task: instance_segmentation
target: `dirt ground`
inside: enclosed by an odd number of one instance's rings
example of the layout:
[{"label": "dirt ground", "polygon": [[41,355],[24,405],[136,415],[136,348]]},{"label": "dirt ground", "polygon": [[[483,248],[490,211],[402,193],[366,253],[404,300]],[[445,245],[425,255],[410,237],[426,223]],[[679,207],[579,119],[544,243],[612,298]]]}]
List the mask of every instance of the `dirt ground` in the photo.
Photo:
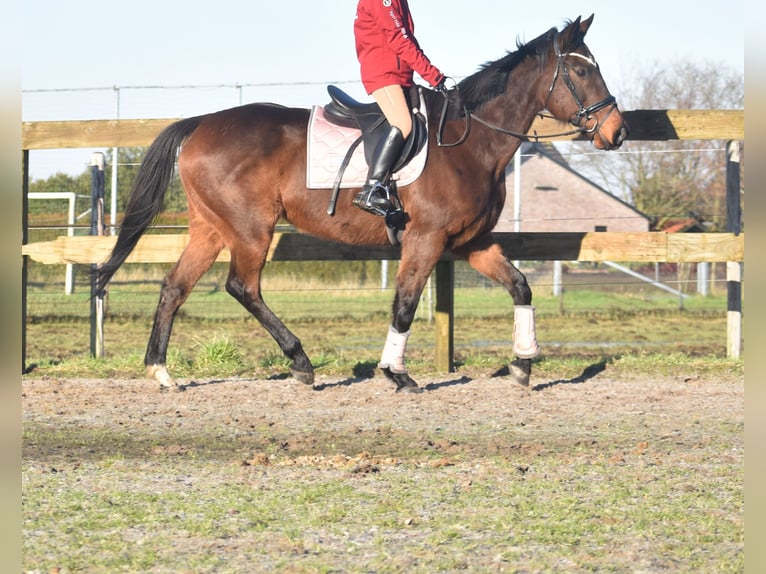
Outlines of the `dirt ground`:
[{"label": "dirt ground", "polygon": [[[501,376],[457,374],[417,381],[425,391],[419,394],[398,394],[384,377],[344,379],[319,375],[312,388],[290,379],[256,380],[236,379],[180,381],[187,386],[185,392],[161,392],[156,383],[146,380],[104,380],[41,378],[24,378],[22,399],[23,421],[66,427],[119,428],[142,443],[168,435],[198,437],[208,429],[224,429],[233,437],[250,437],[253,445],[259,444],[259,432],[269,442],[276,436],[284,436],[286,453],[307,454],[316,449],[327,450],[312,437],[338,435],[341,443],[355,441],[341,437],[381,429],[414,437],[429,434],[435,428],[449,429],[456,435],[470,435],[471,427],[486,427],[488,421],[497,421],[498,440],[488,436],[473,445],[461,445],[479,456],[514,448],[514,441],[534,443],[555,435],[572,440],[579,432],[602,427],[615,420],[649,418],[654,433],[671,432],[693,420],[709,420],[739,424],[744,422],[744,381],[742,375],[701,375],[693,373],[677,376],[620,375],[618,379],[599,367],[567,379],[533,379],[528,390]],[[25,457],[56,455],[36,451],[35,445],[26,444]],[[374,450],[384,453],[388,447],[400,448],[383,440]],[[509,428],[515,440],[509,441]]]},{"label": "dirt ground", "polygon": [[345,472],[385,472],[387,465],[450,465],[475,470],[480,464],[499,459],[520,461],[518,472],[535,473],[535,457],[555,450],[565,466],[578,456],[601,457],[617,464],[639,459],[646,465],[678,464],[681,470],[693,459],[708,464],[712,457],[738,468],[744,461],[744,381],[741,375],[710,376],[692,373],[677,376],[615,375],[607,368],[593,368],[569,379],[534,379],[529,390],[509,382],[504,376],[457,374],[417,381],[426,391],[413,395],[394,393],[393,385],[382,377],[351,379],[318,376],[313,389],[288,378],[268,380],[231,379],[188,381],[185,393],[160,392],[156,384],[146,380],[109,380],[24,378],[22,390],[23,421],[28,432],[23,450],[25,472],[65,472],[112,455],[136,459],[191,454],[246,468],[291,466],[298,477],[308,469],[340,467]]}]

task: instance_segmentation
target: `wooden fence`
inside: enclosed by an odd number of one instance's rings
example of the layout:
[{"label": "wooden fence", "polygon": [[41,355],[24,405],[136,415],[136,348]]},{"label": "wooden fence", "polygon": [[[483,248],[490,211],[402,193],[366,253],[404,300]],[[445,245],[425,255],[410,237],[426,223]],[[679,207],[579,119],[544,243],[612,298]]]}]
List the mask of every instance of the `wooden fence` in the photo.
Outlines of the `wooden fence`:
[{"label": "wooden fence", "polygon": [[[727,354],[738,357],[741,337],[741,288],[738,275],[739,263],[744,261],[744,234],[739,233],[739,221],[729,226],[732,233],[669,234],[660,232],[634,233],[605,232],[563,233],[504,233],[496,235],[508,254],[519,260],[556,260],[662,262],[728,262],[730,271],[729,284],[729,324]],[[28,150],[88,147],[147,146],[173,119],[31,122],[22,124],[23,194],[28,195]],[[650,141],[685,140],[744,140],[744,110],[637,110],[623,112],[632,129],[630,139]],[[399,256],[399,248],[350,246],[293,233],[277,233],[274,238],[269,255],[269,260],[396,260]],[[23,265],[23,313],[26,314],[26,269],[28,258],[45,264],[76,263],[99,263],[107,258],[116,237],[60,237],[52,241],[28,244],[26,202],[22,245]],[[436,267],[436,367],[444,372],[453,369],[453,296],[454,262],[446,256]],[[187,235],[145,235],[128,259],[128,263],[152,263],[175,262],[188,241]],[[551,133],[561,130],[562,124],[555,120],[538,118],[529,133]],[[739,205],[739,176],[729,191]],[[25,331],[22,335],[22,369],[25,365]],[[224,250],[218,261],[227,261],[230,255]],[[558,139],[578,139],[574,135]]]},{"label": "wooden fence", "polygon": [[[178,119],[138,119],[134,120],[99,120],[24,122],[22,126],[22,150],[28,150],[97,147],[149,146],[162,129]],[[744,110],[636,110],[622,112],[631,128],[629,140],[640,141],[697,140],[744,140]],[[552,133],[568,131],[567,125],[554,119],[537,117],[529,133]],[[573,135],[554,138],[560,140],[584,139],[582,135]]]},{"label": "wooden fence", "polygon": [[[674,234],[662,232],[548,232],[494,233],[497,240],[514,259],[531,260],[663,262],[709,262],[744,261],[744,234],[717,233]],[[399,260],[399,248],[391,246],[361,246],[342,244],[297,233],[275,233],[266,261],[330,261]],[[116,241],[115,236],[61,236],[54,240],[34,243],[22,246],[22,254],[37,262],[45,264],[61,264],[65,263],[86,264],[101,262],[107,258]],[[188,241],[188,234],[143,235],[126,263],[174,263],[180,256]],[[231,256],[225,248],[218,257],[217,262],[228,262]],[[445,254],[443,261],[452,261],[452,255]]]}]

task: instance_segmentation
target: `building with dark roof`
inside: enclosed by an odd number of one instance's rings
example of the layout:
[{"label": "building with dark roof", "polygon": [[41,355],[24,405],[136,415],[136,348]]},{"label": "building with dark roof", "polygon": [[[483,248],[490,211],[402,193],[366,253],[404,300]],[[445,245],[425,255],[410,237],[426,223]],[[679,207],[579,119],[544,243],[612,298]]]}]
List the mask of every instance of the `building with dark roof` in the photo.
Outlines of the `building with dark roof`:
[{"label": "building with dark roof", "polygon": [[[637,231],[644,232],[649,230],[650,221],[647,216],[574,170],[552,143],[523,143],[522,148],[520,179],[521,196],[520,215],[520,232],[542,232]],[[506,203],[494,231],[505,232],[516,231],[514,213],[515,186],[514,161],[506,168]]]}]

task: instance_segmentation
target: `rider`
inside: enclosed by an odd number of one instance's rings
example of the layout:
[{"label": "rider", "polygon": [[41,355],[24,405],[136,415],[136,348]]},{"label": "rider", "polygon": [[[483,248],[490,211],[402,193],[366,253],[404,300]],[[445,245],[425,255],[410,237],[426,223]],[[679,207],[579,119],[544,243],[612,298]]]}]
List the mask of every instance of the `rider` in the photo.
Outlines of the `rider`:
[{"label": "rider", "polygon": [[392,169],[412,128],[412,118],[404,89],[413,85],[413,72],[417,72],[420,76],[438,91],[444,91],[445,76],[425,56],[413,34],[414,26],[407,0],[358,0],[354,28],[357,56],[359,61],[362,82],[367,92],[374,98],[390,125],[389,131],[377,146],[371,159],[366,184],[353,200],[355,205],[371,213],[384,216],[392,207],[387,188]]}]

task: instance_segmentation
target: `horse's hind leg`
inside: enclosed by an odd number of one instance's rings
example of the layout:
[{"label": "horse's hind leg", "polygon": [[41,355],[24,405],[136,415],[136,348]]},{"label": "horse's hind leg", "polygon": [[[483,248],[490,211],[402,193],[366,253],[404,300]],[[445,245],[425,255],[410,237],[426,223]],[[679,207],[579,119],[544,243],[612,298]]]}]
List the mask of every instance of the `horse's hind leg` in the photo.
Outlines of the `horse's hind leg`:
[{"label": "horse's hind leg", "polygon": [[270,241],[265,239],[263,249],[254,249],[252,245],[248,247],[240,247],[236,252],[232,251],[232,258],[229,275],[226,285],[227,292],[243,305],[260,323],[268,332],[277,343],[282,351],[292,362],[290,369],[293,376],[299,381],[306,384],[313,384],[314,380],[313,366],[303,349],[300,341],[281,321],[266,304],[261,296],[260,285],[260,275],[265,262],[268,248]]},{"label": "horse's hind leg", "polygon": [[175,316],[178,310],[184,302],[201,276],[210,268],[223,247],[220,237],[210,229],[204,234],[192,227],[189,242],[178,261],[163,282],[158,306],[155,313],[153,325],[146,351],[145,362],[147,377],[155,379],[159,382],[162,388],[172,388],[182,390],[168,372],[166,364],[167,350]]},{"label": "horse's hind leg", "polygon": [[531,372],[531,359],[539,354],[539,347],[536,340],[534,314],[534,309],[531,305],[532,301],[532,292],[525,277],[508,259],[499,245],[489,235],[476,243],[455,253],[464,256],[472,267],[487,277],[501,284],[510,294],[514,303],[514,313],[513,350],[516,357],[509,366],[512,378],[524,386],[528,386]]}]

